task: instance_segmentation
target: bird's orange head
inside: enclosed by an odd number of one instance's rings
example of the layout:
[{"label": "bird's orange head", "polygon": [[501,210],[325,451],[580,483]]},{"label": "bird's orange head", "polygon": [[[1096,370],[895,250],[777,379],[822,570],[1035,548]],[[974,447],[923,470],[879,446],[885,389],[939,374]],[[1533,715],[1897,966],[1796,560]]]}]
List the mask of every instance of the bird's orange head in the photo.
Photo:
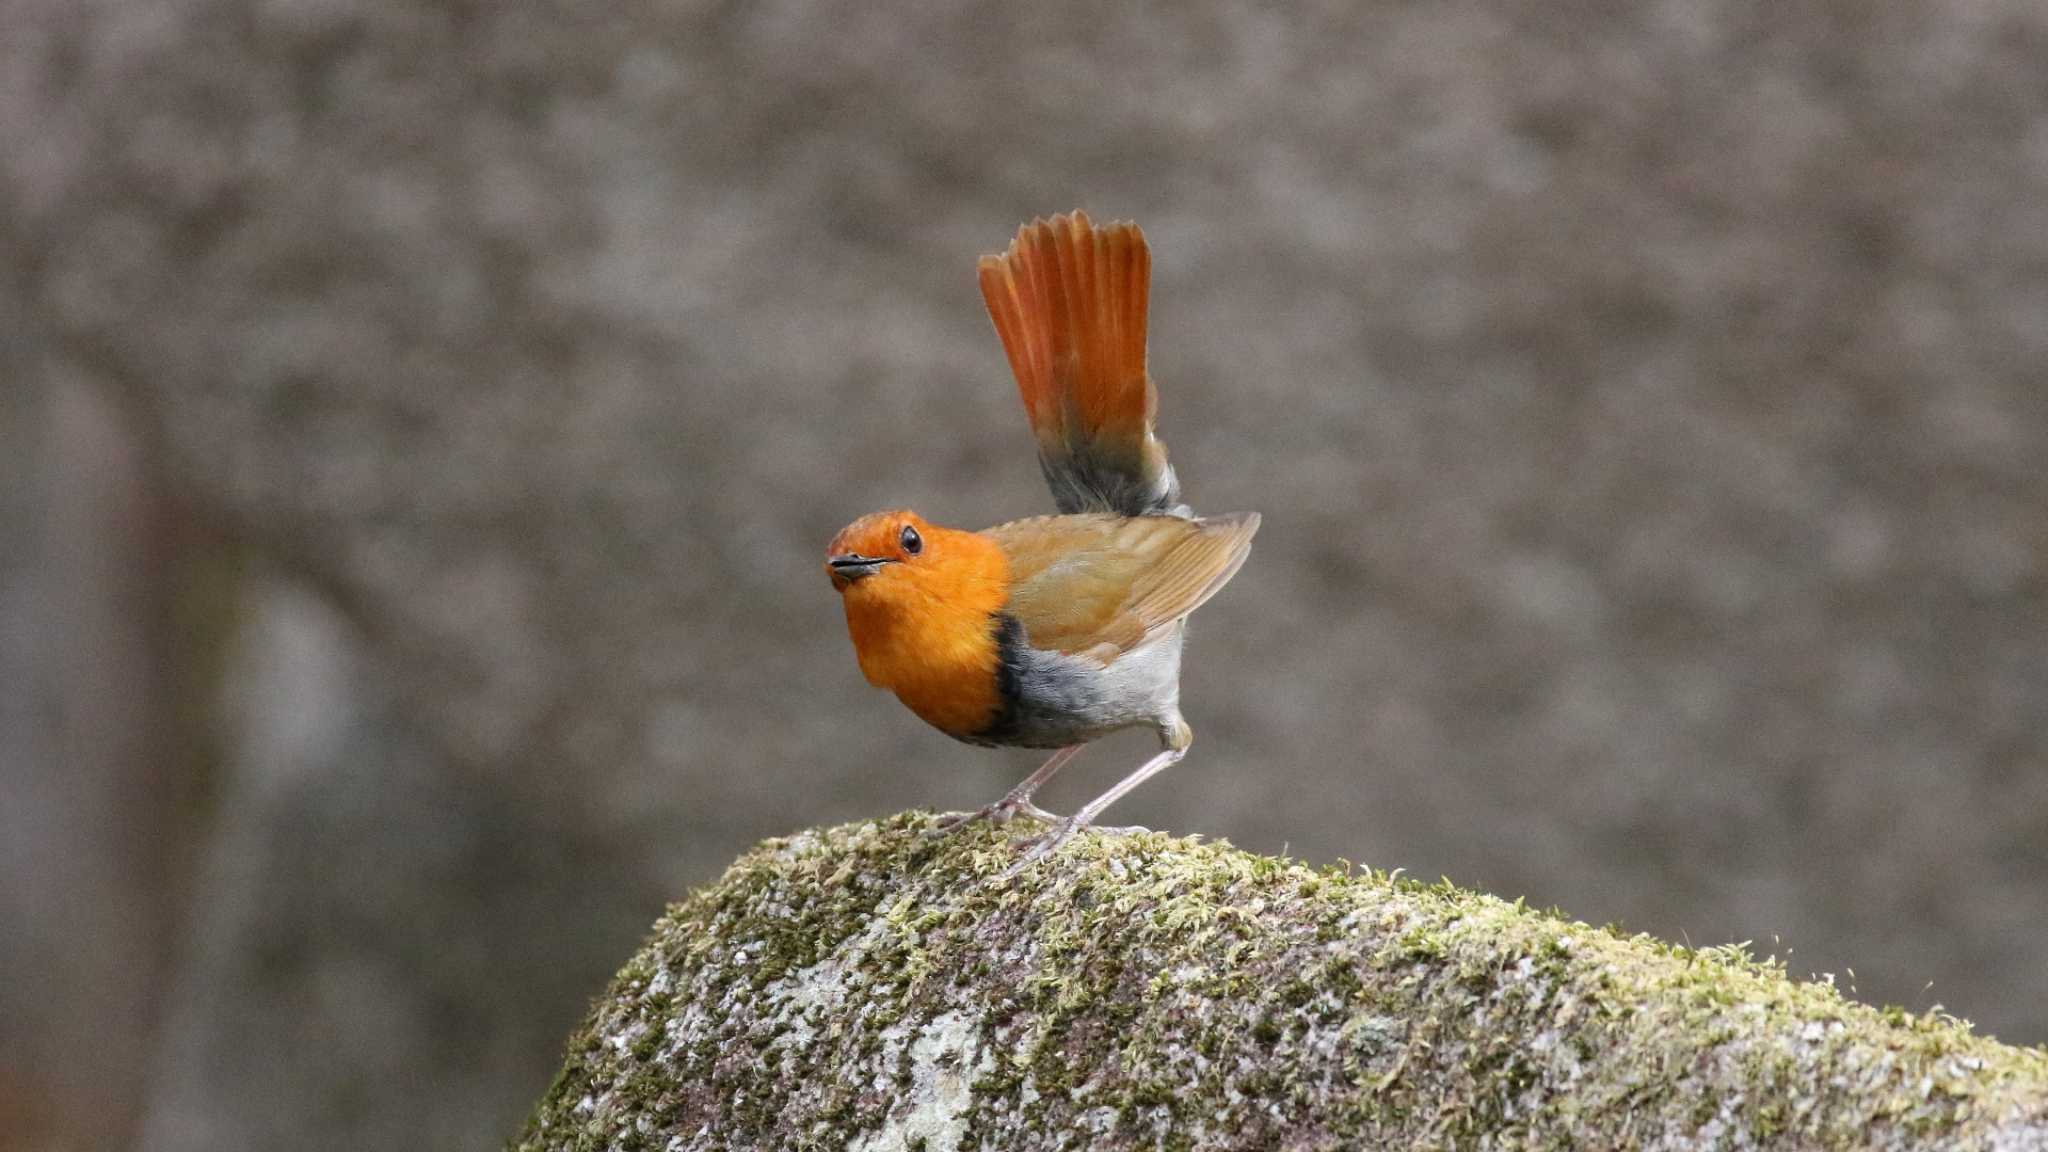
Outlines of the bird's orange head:
[{"label": "bird's orange head", "polygon": [[[925,550],[924,536],[932,526],[916,513],[906,510],[893,510],[864,516],[843,528],[828,545],[826,568],[835,589],[843,593],[857,584],[873,581],[891,567],[919,561]],[[874,584],[863,592],[872,593],[884,585]]]},{"label": "bird's orange head", "polygon": [[853,602],[878,607],[892,604],[911,610],[922,599],[971,604],[986,613],[1001,605],[1006,569],[1000,549],[981,534],[938,527],[908,509],[869,513],[840,530],[828,547],[825,568],[835,588]]},{"label": "bird's orange head", "polygon": [[938,527],[906,509],[869,514],[847,526],[829,544],[825,567],[835,588],[841,593],[850,632],[864,675],[871,683],[896,690],[914,710],[948,731],[970,731],[992,711],[996,652],[992,620],[1008,598],[1009,563],[997,542],[979,533]]}]

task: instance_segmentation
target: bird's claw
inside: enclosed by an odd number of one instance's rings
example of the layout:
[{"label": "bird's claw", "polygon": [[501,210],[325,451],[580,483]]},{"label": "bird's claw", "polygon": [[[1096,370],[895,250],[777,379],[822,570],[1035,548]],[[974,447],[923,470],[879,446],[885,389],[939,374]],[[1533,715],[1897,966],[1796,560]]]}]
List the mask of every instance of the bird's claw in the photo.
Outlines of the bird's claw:
[{"label": "bird's claw", "polygon": [[1018,840],[1016,845],[1028,848],[1024,855],[1001,874],[1000,879],[1006,881],[1013,878],[1053,851],[1077,833],[1085,830],[1108,835],[1133,835],[1152,831],[1142,826],[1103,826],[1082,822],[1076,817],[1059,818],[1040,813],[1033,814],[1057,823],[1055,827],[1039,835]]},{"label": "bird's claw", "polygon": [[1017,841],[1018,846],[1029,846],[1024,855],[1001,874],[1000,879],[1006,881],[1015,877],[1039,860],[1048,855],[1078,832],[1089,825],[1083,823],[1074,816],[1059,820],[1055,826],[1044,833]]},{"label": "bird's claw", "polygon": [[998,825],[1006,825],[1019,814],[1048,823],[1059,822],[1062,818],[1041,808],[1030,801],[1005,798],[970,812],[953,813],[943,817],[925,835],[931,839],[939,839],[976,821],[987,820]]},{"label": "bird's claw", "polygon": [[994,805],[989,805],[971,812],[956,812],[940,817],[925,834],[926,838],[932,840],[941,839],[972,822],[993,816]]},{"label": "bird's claw", "polygon": [[[1021,814],[1036,820],[1047,823],[1059,823],[1063,818],[1026,800],[1019,802],[1011,808],[1011,815]],[[1007,822],[1008,817],[1005,817],[1003,822]]]},{"label": "bird's claw", "polygon": [[1060,827],[1039,836],[1018,842],[1030,846],[1025,854],[1000,875],[999,880],[1006,881],[1013,879],[1050,852],[1072,835],[1072,829],[1066,828],[1064,824]]}]

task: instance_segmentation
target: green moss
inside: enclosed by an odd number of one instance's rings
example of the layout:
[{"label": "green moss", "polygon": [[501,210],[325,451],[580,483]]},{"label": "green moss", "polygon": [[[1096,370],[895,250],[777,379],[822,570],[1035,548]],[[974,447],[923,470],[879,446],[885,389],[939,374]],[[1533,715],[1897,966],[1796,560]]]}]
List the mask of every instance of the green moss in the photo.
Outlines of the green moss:
[{"label": "green moss", "polygon": [[2048,1140],[2048,1056],[1975,1037],[1961,1021],[1859,1007],[1735,946],[1697,951],[1585,925],[1455,888],[1351,867],[1321,869],[1154,834],[1083,836],[1010,884],[996,879],[1016,854],[1005,831],[980,826],[934,842],[928,816],[907,815],[768,842],[669,911],[593,1012],[518,1146],[523,1149],[767,1147],[822,1148],[1420,1146],[1590,1147],[1656,1143],[1837,1148],[1982,1143],[1994,1129]]}]

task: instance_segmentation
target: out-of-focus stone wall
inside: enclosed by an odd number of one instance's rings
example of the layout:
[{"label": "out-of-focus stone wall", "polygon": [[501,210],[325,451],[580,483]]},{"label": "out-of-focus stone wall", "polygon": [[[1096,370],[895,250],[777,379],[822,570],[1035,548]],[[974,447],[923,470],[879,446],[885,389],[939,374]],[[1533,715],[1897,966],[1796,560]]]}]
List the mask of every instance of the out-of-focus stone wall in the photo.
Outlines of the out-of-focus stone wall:
[{"label": "out-of-focus stone wall", "polygon": [[[2048,558],[2048,11],[2028,1],[1358,5],[1308,9],[971,5],[914,15],[870,4],[465,6],[230,0],[99,6],[13,0],[0,65],[0,232],[42,366],[78,369],[151,416],[150,445],[200,517],[266,558],[290,593],[321,606],[377,693],[359,755],[311,757],[302,789],[233,809],[254,828],[210,875],[228,952],[187,960],[171,1019],[197,1060],[175,1089],[183,1146],[305,1122],[299,1146],[361,1146],[398,1067],[469,1076],[449,1115],[516,1117],[581,1003],[573,980],[505,979],[495,965],[606,972],[660,903],[763,834],[909,806],[979,804],[1031,763],[950,744],[861,683],[818,563],[823,540],[854,514],[895,504],[970,526],[1048,507],[971,267],[1024,217],[1074,206],[1142,221],[1155,246],[1153,357],[1164,433],[1197,508],[1266,513],[1251,563],[1195,624],[1183,701],[1199,738],[1191,759],[1117,809],[1120,819],[1429,874],[1702,943],[1746,938],[1916,1010],[1938,1000],[2010,1040],[2048,1039]],[[392,1037],[288,1075],[235,1075],[316,1001],[389,1016]],[[425,955],[323,1002],[343,942],[367,936]],[[419,861],[457,798],[498,830],[432,863],[325,867],[308,861]],[[1143,751],[1122,738],[1088,754],[1048,800],[1073,805]],[[490,1063],[448,1035],[496,1037]]]}]

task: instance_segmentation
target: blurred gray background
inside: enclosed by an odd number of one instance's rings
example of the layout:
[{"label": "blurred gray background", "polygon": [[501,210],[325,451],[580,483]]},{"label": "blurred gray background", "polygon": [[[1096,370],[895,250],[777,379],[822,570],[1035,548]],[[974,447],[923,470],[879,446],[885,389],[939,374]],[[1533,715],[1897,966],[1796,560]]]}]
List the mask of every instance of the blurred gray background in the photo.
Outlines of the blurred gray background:
[{"label": "blurred gray background", "polygon": [[[1183,702],[1199,737],[1191,758],[1118,808],[1118,819],[1452,880],[1701,945],[1743,939],[1880,1002],[1949,1009],[2014,1042],[2048,1040],[2048,15],[2038,0],[1253,5],[417,4],[388,0],[0,0],[0,1148],[494,1148],[548,1081],[570,1025],[661,907],[758,838],[819,822],[985,802],[1034,762],[951,744],[860,680],[820,558],[831,532],[860,512],[899,504],[969,527],[1048,509],[1014,391],[974,286],[973,261],[1030,216],[1075,207],[1142,222],[1156,251],[1152,356],[1164,434],[1198,509],[1266,514],[1250,564],[1193,629]],[[1137,762],[1145,738],[1094,748],[1047,796],[1067,809]]]}]

